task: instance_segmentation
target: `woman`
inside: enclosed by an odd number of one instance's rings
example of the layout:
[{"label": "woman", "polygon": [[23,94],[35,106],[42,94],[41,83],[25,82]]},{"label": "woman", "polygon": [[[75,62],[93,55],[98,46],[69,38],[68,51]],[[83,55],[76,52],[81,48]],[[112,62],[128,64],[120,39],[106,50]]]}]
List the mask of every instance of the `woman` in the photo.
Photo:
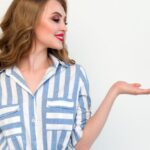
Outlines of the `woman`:
[{"label": "woman", "polygon": [[64,150],[77,148],[75,150],[88,150],[91,146],[102,129],[104,125],[113,103],[118,95],[123,94],[131,94],[135,95],[140,94],[150,94],[150,89],[140,89],[140,84],[136,83],[131,84],[121,81],[119,81],[113,84],[96,113],[91,116],[91,101],[89,93],[89,83],[84,69],[73,60],[69,58],[67,50],[65,48],[65,34],[67,30],[66,23],[67,6],[65,0],[14,0],[7,11],[1,23],[1,27],[3,32],[0,41],[0,47],[1,51],[0,56],[0,129],[0,149],[3,150],[7,149],[16,150],[32,150],[36,149],[41,150]]}]

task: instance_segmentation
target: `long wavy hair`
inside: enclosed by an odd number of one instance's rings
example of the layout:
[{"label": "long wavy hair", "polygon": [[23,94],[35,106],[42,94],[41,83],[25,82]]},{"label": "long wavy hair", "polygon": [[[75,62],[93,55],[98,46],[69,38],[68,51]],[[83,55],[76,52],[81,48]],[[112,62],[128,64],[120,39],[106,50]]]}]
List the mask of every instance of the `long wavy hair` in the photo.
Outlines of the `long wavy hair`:
[{"label": "long wavy hair", "polygon": [[[19,64],[20,61],[23,56],[28,56],[32,46],[34,38],[35,38],[35,34],[34,30],[37,23],[43,10],[45,5],[49,0],[13,0],[13,1],[10,6],[6,12],[0,25],[0,26],[2,30],[2,34],[0,38],[0,69],[7,68],[13,65]],[[68,64],[75,64],[74,60],[69,58],[65,43],[64,46],[62,50],[58,50],[49,48],[47,48],[47,52],[52,54],[60,60]],[[55,0],[57,1],[61,4],[67,14],[67,5],[66,0]]]}]

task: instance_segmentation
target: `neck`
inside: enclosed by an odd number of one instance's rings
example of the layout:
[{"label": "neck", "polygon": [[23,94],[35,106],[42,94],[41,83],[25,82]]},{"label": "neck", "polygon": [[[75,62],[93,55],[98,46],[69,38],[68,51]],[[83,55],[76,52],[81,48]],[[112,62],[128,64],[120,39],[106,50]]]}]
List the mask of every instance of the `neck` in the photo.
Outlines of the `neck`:
[{"label": "neck", "polygon": [[33,52],[31,50],[31,54],[30,52],[29,56],[25,57],[22,58],[21,61],[18,66],[22,71],[35,72],[41,70],[45,70],[50,66],[51,62],[50,58],[47,55],[47,50],[42,50],[39,52],[35,52],[37,51]]}]

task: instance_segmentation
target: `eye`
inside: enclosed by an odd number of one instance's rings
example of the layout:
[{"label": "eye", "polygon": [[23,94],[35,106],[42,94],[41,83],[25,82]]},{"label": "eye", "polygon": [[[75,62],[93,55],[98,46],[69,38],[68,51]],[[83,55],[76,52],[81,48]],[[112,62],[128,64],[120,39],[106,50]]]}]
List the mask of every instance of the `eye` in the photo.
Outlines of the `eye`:
[{"label": "eye", "polygon": [[[58,17],[53,17],[52,20],[53,21],[56,23],[58,23],[62,20]],[[64,20],[64,24],[67,25],[68,25],[68,24],[65,18]]]},{"label": "eye", "polygon": [[58,18],[53,18],[52,20],[57,23],[59,23],[60,19]]}]

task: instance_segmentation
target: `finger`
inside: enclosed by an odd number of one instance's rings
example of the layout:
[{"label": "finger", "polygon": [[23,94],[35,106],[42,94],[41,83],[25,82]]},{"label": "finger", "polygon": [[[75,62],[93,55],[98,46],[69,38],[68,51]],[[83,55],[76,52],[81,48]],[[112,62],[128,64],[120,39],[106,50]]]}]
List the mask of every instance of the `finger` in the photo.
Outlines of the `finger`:
[{"label": "finger", "polygon": [[137,89],[135,92],[135,94],[150,94],[150,89]]},{"label": "finger", "polygon": [[140,87],[142,85],[139,83],[133,83],[132,85],[136,87]]}]

